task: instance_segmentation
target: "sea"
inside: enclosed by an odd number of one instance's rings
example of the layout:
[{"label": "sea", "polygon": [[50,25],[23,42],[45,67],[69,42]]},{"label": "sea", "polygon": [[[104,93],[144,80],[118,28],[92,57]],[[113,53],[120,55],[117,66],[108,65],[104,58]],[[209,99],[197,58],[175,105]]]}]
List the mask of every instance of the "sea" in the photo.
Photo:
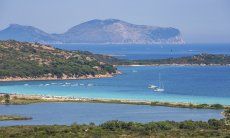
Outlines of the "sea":
[{"label": "sea", "polygon": [[[64,96],[80,98],[113,99],[139,100],[169,102],[179,102],[201,104],[217,104],[230,105],[230,66],[118,66],[117,68],[123,73],[111,78],[90,79],[80,80],[67,80],[45,81],[31,81],[9,82],[0,82],[0,92],[23,94],[33,94],[55,96]],[[157,59],[190,56],[203,53],[216,54],[230,54],[230,44],[194,44],[172,45],[100,45],[77,44],[55,44],[54,47],[67,50],[75,50],[88,51],[99,54],[104,54],[116,57],[122,59],[136,60],[137,59]],[[126,105],[117,105],[117,107],[122,107],[115,109],[120,111],[121,116],[126,115],[126,119],[120,118],[118,114],[116,116],[112,115],[104,120],[102,118],[91,120],[90,121],[98,123],[113,119],[119,119],[127,121],[138,121],[138,122],[170,120],[180,121],[188,119],[197,120],[207,120],[210,116],[205,117],[196,110],[192,109],[186,112],[189,109],[183,109],[160,107],[156,107],[159,112],[154,112],[155,108],[147,106],[148,110],[143,106],[143,110],[139,111],[144,113],[138,119],[126,113]],[[149,84],[158,85],[162,84],[165,90],[164,92],[156,92],[148,88]],[[162,110],[170,112],[171,110],[175,110],[175,116],[170,117],[166,115],[167,117],[163,116],[155,117],[156,114],[161,113]],[[220,118],[220,116],[216,116],[216,110],[207,110],[201,109],[200,111],[204,112],[208,111],[207,114],[213,115],[213,118]],[[4,106],[0,106],[5,111],[12,108],[12,113],[18,111],[20,106],[11,107]],[[96,109],[103,111],[109,109],[110,107],[103,108],[104,104],[95,104],[95,106],[100,106]],[[76,104],[77,107],[82,106],[88,108],[94,105],[88,104]],[[132,114],[136,113],[136,108],[141,107],[136,105],[137,106],[132,106]],[[28,107],[41,106],[44,104],[35,104]],[[78,118],[76,121],[80,121],[82,123],[87,123]],[[65,105],[59,104],[56,106],[68,106],[67,102]],[[184,114],[185,117],[180,118],[180,114]],[[46,106],[54,106],[53,104],[49,104]],[[177,112],[177,110],[183,111],[183,113]],[[145,117],[150,115],[152,114],[151,118]],[[152,108],[151,113],[149,112],[149,108]],[[188,116],[193,113],[194,117]],[[64,112],[64,108],[59,111]],[[29,113],[34,113],[28,109]],[[71,103],[70,105],[74,106],[76,105]],[[67,122],[63,124],[70,124]],[[95,116],[91,118],[97,118]]]}]

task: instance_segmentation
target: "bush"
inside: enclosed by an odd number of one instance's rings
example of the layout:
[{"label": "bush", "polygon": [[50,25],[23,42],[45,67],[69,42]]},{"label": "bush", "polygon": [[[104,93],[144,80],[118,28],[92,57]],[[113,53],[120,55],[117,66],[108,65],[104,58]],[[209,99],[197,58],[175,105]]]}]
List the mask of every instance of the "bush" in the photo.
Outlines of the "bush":
[{"label": "bush", "polygon": [[4,100],[6,104],[9,104],[10,102],[10,95],[9,94],[5,94],[4,96]]},{"label": "bush", "polygon": [[197,127],[194,123],[193,121],[189,120],[190,121],[185,121],[180,123],[179,126],[180,129],[192,129],[192,130],[196,128]]},{"label": "bush", "polygon": [[214,119],[210,119],[209,121],[208,119],[208,123],[210,127],[215,129],[219,129],[225,126],[224,122],[219,120]]},{"label": "bush", "polygon": [[220,104],[214,104],[209,107],[211,107],[217,109],[224,109],[224,106]]}]

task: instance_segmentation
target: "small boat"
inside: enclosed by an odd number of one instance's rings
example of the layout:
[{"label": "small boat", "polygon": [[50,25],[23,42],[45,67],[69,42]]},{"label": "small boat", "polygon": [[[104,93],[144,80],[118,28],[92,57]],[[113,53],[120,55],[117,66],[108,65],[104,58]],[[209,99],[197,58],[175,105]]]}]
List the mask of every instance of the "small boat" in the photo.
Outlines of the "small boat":
[{"label": "small boat", "polygon": [[91,83],[87,84],[88,87],[93,86],[93,84],[89,84]]},{"label": "small boat", "polygon": [[153,90],[156,92],[163,92],[164,90],[164,88],[157,88]]},{"label": "small boat", "polygon": [[159,74],[159,81],[158,79],[159,83],[159,87],[155,88],[154,91],[157,92],[163,92],[165,90],[164,87],[163,83],[161,81],[161,74]]},{"label": "small boat", "polygon": [[135,73],[138,71],[134,70],[131,72]]},{"label": "small boat", "polygon": [[151,83],[148,87],[150,89],[154,89],[158,87],[152,84]]},{"label": "small boat", "polygon": [[164,87],[163,83],[161,81],[161,77],[159,73],[159,81],[158,79],[159,83],[159,86],[158,86],[151,84],[147,87],[150,89],[153,89],[153,91],[158,92],[163,92],[165,90]]}]

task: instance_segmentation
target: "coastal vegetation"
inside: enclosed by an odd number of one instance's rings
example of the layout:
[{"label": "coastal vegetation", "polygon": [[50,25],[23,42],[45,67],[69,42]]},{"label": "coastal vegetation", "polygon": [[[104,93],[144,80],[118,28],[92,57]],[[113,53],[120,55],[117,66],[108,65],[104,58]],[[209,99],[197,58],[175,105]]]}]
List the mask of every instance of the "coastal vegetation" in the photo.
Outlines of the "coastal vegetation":
[{"label": "coastal vegetation", "polygon": [[159,102],[155,101],[157,102],[151,102],[151,105],[154,106],[164,106],[173,107],[188,108],[208,109],[223,109],[228,108],[226,109],[230,108],[228,106],[224,106],[220,104],[197,104],[187,103],[189,104],[181,103],[177,103],[163,102]]},{"label": "coastal vegetation", "polygon": [[230,108],[226,109],[225,109],[223,113],[225,117],[225,123],[228,125],[230,125]]},{"label": "coastal vegetation", "polygon": [[10,95],[8,94],[4,94],[3,99],[5,104],[10,104]]},{"label": "coastal vegetation", "polygon": [[26,97],[15,96],[17,95],[5,94],[0,94],[0,104],[11,105],[15,105],[28,104],[37,103],[46,102],[49,100],[43,100],[42,98],[32,97],[29,96],[25,98]]},{"label": "coastal vegetation", "polygon": [[189,120],[181,122],[168,121],[152,122],[146,123],[128,122],[124,122],[115,120],[106,122],[99,125],[95,125],[94,123],[80,125],[75,123],[69,126],[64,125],[42,126],[20,126],[4,127],[0,127],[0,136],[5,138],[12,137],[72,137],[106,137],[104,138],[112,137],[110,138],[119,137],[131,137],[129,138],[138,137],[181,137],[226,137],[226,138],[230,136],[230,126],[225,124],[224,119],[219,120],[211,119],[206,122],[200,121],[193,121]]},{"label": "coastal vegetation", "polygon": [[218,54],[220,55],[215,54],[211,54],[203,53],[202,54],[191,56],[175,58],[160,59],[150,60],[140,60],[132,61],[133,63],[131,64],[145,65],[149,65],[153,64],[158,65],[176,64],[189,65],[230,65],[230,56],[228,55]]},{"label": "coastal vegetation", "polygon": [[[230,107],[219,104],[202,104],[182,103],[172,103],[168,102],[148,101],[139,101],[112,99],[102,99],[82,98],[67,97],[49,96],[32,95],[28,95],[8,94],[0,94],[0,104],[30,104],[34,103],[51,102],[81,102],[100,103],[107,103],[126,104],[144,105],[157,106],[177,107],[182,108],[189,108],[208,109],[230,109]],[[6,101],[6,96],[8,100],[9,99],[7,103]]]},{"label": "coastal vegetation", "polygon": [[33,118],[27,117],[26,117],[15,115],[0,115],[0,121],[4,121],[15,120],[29,120]]},{"label": "coastal vegetation", "polygon": [[62,78],[78,78],[83,76],[87,77],[88,76],[92,76],[103,74],[111,74],[116,73],[116,68],[110,64],[104,63],[97,60],[91,56],[87,56],[84,52],[76,51],[67,51],[53,48],[53,47],[36,43],[18,42],[19,41],[10,40],[8,41],[0,41],[0,79],[13,78],[39,78],[44,77],[44,79],[53,78],[61,79]]},{"label": "coastal vegetation", "polygon": [[[104,62],[116,65],[230,65],[230,55],[218,54],[214,54],[203,53],[196,55],[192,56],[188,56],[175,58],[157,59],[141,60],[135,60],[117,59],[117,58],[104,55],[100,55],[96,54],[94,56],[96,59],[101,60]],[[88,54],[90,54],[89,52]]]}]

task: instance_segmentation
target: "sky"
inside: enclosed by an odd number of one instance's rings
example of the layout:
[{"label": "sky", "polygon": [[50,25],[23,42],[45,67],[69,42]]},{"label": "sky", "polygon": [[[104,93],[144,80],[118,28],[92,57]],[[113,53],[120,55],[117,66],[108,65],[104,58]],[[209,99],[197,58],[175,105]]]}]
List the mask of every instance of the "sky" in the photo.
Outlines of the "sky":
[{"label": "sky", "polygon": [[181,32],[183,37],[187,43],[230,43],[230,0],[0,0],[0,30],[1,30],[9,26],[9,24],[31,25],[43,30],[44,31],[50,33],[62,33],[76,25],[92,19],[120,19],[135,24],[178,28]]}]

